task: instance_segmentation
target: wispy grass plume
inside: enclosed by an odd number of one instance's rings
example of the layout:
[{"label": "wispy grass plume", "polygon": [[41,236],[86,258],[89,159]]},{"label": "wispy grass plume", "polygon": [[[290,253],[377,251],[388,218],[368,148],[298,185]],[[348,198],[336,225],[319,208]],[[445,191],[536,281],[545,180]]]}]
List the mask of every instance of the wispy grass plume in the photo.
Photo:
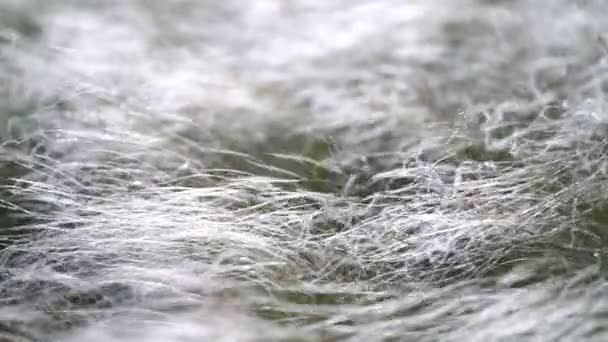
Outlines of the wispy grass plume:
[{"label": "wispy grass plume", "polygon": [[0,2],[0,341],[602,341],[607,338],[608,211],[608,119],[606,98],[608,73],[607,5],[600,1],[388,1],[79,1],[45,2],[33,0]]}]

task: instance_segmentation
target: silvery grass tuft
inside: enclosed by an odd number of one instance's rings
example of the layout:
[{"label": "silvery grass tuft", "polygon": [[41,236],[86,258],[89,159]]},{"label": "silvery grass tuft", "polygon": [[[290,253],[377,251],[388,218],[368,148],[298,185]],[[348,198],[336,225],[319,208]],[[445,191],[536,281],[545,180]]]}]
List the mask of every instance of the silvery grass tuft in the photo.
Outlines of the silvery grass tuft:
[{"label": "silvery grass tuft", "polygon": [[601,0],[323,1],[319,0],[209,1],[5,1],[0,6],[0,341],[66,341],[603,341],[608,339],[608,53],[608,4]]}]

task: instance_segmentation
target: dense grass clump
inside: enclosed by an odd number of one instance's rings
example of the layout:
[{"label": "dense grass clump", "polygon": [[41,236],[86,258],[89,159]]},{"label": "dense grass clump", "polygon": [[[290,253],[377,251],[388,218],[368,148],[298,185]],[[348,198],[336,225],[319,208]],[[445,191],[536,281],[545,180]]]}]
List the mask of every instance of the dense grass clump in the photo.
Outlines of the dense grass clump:
[{"label": "dense grass clump", "polygon": [[0,341],[602,341],[608,338],[606,282],[608,274],[608,83],[607,5],[599,1],[388,1],[82,1],[42,2],[33,0],[0,2]]}]

